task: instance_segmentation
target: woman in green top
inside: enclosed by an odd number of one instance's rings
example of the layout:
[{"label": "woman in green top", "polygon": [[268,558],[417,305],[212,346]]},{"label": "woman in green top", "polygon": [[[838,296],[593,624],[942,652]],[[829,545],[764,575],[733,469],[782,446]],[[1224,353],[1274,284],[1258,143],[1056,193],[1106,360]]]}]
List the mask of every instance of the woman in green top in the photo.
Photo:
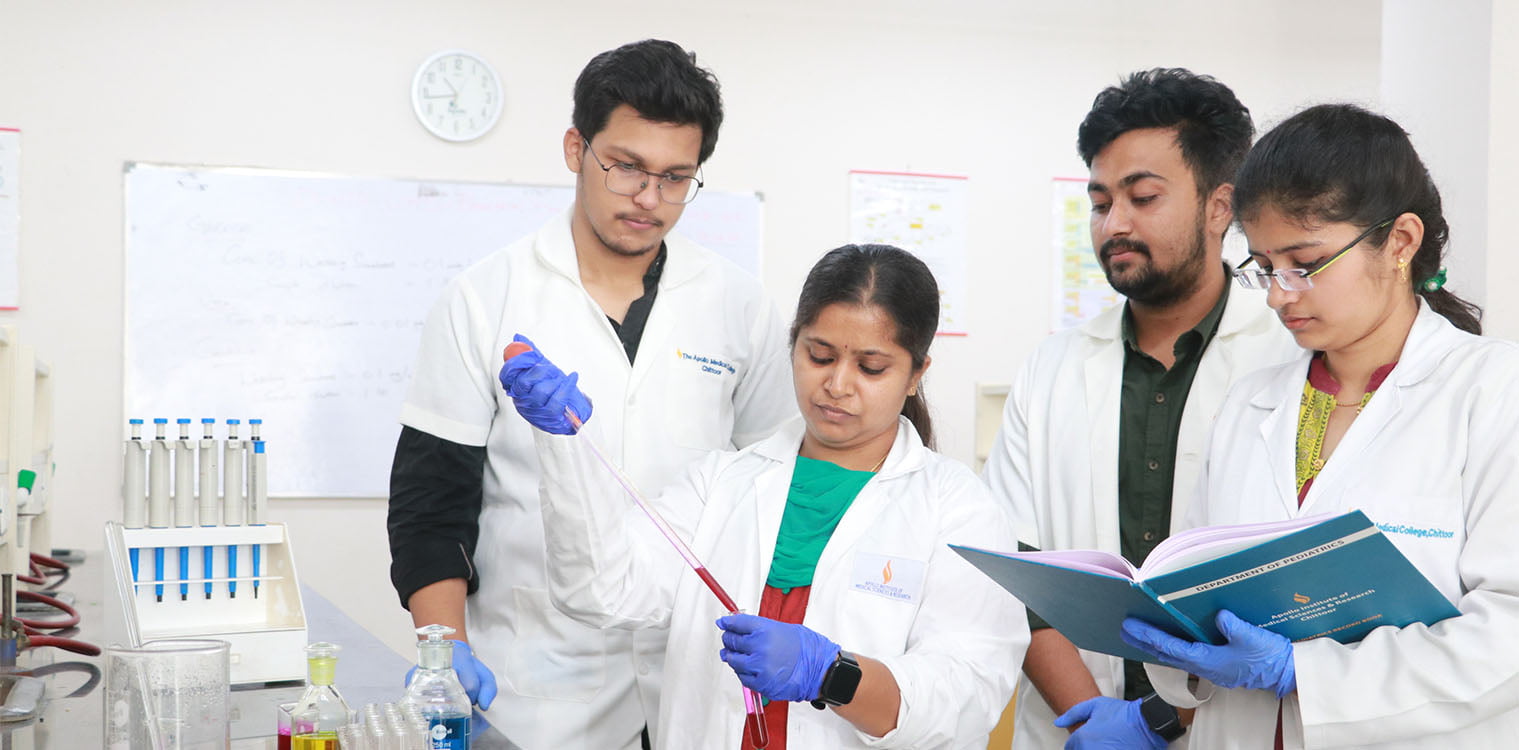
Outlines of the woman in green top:
[{"label": "woman in green top", "polygon": [[968,468],[931,451],[931,425],[920,388],[938,321],[938,286],[924,263],[894,246],[844,246],[827,254],[808,275],[791,332],[793,377],[802,418],[743,451],[712,454],[654,501],[748,615],[730,616],[636,511],[575,438],[566,422],[564,408],[574,409],[593,433],[598,424],[573,382],[536,353],[511,359],[501,376],[519,411],[542,430],[537,444],[548,482],[542,493],[551,593],[560,610],[597,627],[671,628],[655,743],[660,748],[748,748],[738,681],[766,697],[771,748],[981,747],[1007,701],[1028,640],[1024,609],[947,547],[948,542],[1003,549],[1015,546],[1009,520]]}]

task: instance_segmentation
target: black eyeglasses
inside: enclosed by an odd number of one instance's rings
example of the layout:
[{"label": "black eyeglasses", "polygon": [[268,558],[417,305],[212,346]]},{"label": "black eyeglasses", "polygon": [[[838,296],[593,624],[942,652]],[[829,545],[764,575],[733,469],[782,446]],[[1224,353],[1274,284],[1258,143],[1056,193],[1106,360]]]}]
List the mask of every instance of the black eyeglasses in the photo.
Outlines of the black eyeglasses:
[{"label": "black eyeglasses", "polygon": [[607,189],[615,194],[634,197],[646,189],[651,178],[656,180],[656,190],[664,202],[683,205],[691,203],[705,183],[698,177],[668,173],[659,173],[646,170],[629,163],[615,162],[610,166],[605,165],[591,147],[588,140],[582,139],[597,165],[606,175],[605,182]]},{"label": "black eyeglasses", "polygon": [[1267,270],[1258,268],[1248,269],[1244,267],[1257,260],[1253,254],[1237,266],[1232,272],[1234,277],[1243,288],[1258,290],[1269,290],[1273,277],[1284,291],[1305,291],[1314,287],[1312,277],[1322,272],[1347,252],[1378,230],[1394,222],[1398,216],[1394,216],[1371,226],[1311,271],[1300,268],[1293,268],[1278,270]]}]

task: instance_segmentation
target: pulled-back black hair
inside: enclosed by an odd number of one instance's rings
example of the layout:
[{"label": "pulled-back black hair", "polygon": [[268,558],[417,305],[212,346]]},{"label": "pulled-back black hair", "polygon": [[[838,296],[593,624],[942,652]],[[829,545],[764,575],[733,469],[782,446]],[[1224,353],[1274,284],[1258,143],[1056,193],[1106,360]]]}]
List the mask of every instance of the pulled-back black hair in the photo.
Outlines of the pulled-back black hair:
[{"label": "pulled-back black hair", "polygon": [[[909,352],[914,372],[924,367],[937,328],[940,305],[939,289],[932,273],[921,259],[897,247],[880,244],[849,245],[833,249],[815,264],[803,285],[790,335],[790,343],[794,347],[801,329],[816,322],[823,309],[835,303],[875,307],[885,312],[895,324],[895,342]],[[920,382],[917,393],[906,398],[901,413],[912,422],[925,445],[934,447],[932,424]]]},{"label": "pulled-back black hair", "polygon": [[[1417,215],[1425,227],[1422,244],[1410,263],[1409,284],[1431,307],[1460,329],[1480,335],[1480,308],[1442,288],[1428,290],[1424,283],[1439,272],[1449,231],[1438,190],[1405,131],[1393,120],[1351,104],[1328,104],[1311,107],[1282,122],[1263,137],[1246,158],[1236,178],[1233,201],[1236,218],[1252,221],[1266,205],[1301,223],[1344,222],[1364,229],[1407,212]],[[1367,240],[1380,247],[1393,229],[1389,226],[1375,231]]]},{"label": "pulled-back black hair", "polygon": [[1208,76],[1195,74],[1183,68],[1158,68],[1131,74],[1117,86],[1107,88],[1097,95],[1078,132],[1078,151],[1088,167],[1100,151],[1127,131],[1150,128],[1175,128],[1183,160],[1193,173],[1201,197],[1206,197],[1222,184],[1230,182],[1250,146],[1254,131],[1249,111],[1228,87]]},{"label": "pulled-back black hair", "polygon": [[695,53],[689,53],[673,42],[650,39],[627,44],[595,56],[581,72],[575,83],[572,123],[585,139],[590,140],[605,127],[612,113],[619,105],[628,104],[646,120],[682,125],[693,124],[701,127],[702,137],[698,163],[706,162],[714,150],[723,116],[719,82],[710,71],[695,65]]}]

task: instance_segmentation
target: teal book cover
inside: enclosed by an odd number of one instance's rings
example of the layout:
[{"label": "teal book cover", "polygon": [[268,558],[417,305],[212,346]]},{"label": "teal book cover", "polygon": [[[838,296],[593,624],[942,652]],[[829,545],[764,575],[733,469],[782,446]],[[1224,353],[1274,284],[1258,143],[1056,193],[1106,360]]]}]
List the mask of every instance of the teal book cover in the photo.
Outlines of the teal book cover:
[{"label": "teal book cover", "polygon": [[1229,609],[1245,620],[1297,641],[1326,636],[1345,643],[1357,641],[1376,627],[1432,623],[1459,614],[1455,607],[1413,566],[1360,510],[1339,516],[1189,530],[1164,541],[1138,570],[1115,554],[1082,550],[1004,553],[950,545],[960,554],[1081,648],[1140,661],[1153,661],[1121,640],[1118,627],[1125,617],[1141,618],[1180,637],[1215,643],[1224,642],[1213,621],[1219,609]]}]

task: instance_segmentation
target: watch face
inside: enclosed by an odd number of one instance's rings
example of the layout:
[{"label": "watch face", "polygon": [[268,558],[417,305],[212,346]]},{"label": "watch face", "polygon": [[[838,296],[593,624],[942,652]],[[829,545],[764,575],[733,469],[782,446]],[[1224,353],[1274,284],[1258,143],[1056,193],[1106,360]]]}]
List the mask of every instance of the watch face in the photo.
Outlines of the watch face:
[{"label": "watch face", "polygon": [[414,111],[423,125],[436,136],[451,141],[467,141],[481,136],[493,127],[502,112],[502,93],[500,80],[493,68],[480,57],[464,51],[444,51],[431,56],[419,68],[413,80],[412,95]]},{"label": "watch face", "polygon": [[841,650],[834,663],[825,674],[822,689],[822,699],[831,705],[846,705],[852,701],[862,677],[862,671],[853,655]]}]

